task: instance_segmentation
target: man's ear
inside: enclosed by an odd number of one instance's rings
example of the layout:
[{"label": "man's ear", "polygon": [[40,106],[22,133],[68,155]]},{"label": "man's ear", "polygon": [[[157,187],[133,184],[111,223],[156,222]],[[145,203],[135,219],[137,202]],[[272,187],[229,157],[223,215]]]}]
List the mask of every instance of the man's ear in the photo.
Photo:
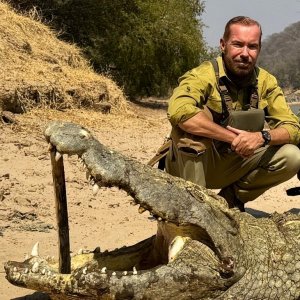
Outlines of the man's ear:
[{"label": "man's ear", "polygon": [[221,38],[220,41],[220,48],[223,53],[225,49],[225,42],[223,38]]}]

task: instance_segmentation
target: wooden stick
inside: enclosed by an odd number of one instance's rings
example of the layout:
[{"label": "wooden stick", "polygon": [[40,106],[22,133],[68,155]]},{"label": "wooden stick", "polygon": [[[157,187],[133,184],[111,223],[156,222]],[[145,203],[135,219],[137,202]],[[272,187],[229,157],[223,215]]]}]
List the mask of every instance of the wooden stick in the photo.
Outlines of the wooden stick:
[{"label": "wooden stick", "polygon": [[65,182],[65,176],[63,160],[62,156],[56,161],[55,157],[57,152],[55,148],[52,148],[50,151],[52,170],[55,201],[56,213],[58,232],[59,254],[59,272],[63,274],[69,274],[71,271],[70,244],[69,237],[68,212],[67,207],[67,202]]}]

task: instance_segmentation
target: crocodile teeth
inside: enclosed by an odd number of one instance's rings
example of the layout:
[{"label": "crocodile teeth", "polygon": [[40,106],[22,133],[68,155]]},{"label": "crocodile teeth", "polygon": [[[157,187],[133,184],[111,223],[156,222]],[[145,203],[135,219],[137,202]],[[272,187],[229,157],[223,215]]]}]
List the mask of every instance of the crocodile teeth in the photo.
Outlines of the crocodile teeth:
[{"label": "crocodile teeth", "polygon": [[176,236],[172,241],[170,244],[169,248],[168,257],[169,262],[173,261],[176,257],[177,255],[182,249],[188,238],[180,236]]},{"label": "crocodile teeth", "polygon": [[51,276],[52,272],[51,274],[51,271],[48,271],[47,275],[50,276]]},{"label": "crocodile teeth", "polygon": [[100,188],[98,184],[96,182],[93,186],[92,191],[93,189],[93,195],[96,196]]},{"label": "crocodile teeth", "polygon": [[17,272],[18,271],[17,267],[14,267],[13,270],[13,272]]},{"label": "crocodile teeth", "polygon": [[34,273],[37,273],[39,268],[39,263],[37,262],[35,262],[32,267],[31,271]]},{"label": "crocodile teeth", "polygon": [[162,221],[162,218],[160,217],[158,217],[158,221]]},{"label": "crocodile teeth", "polygon": [[101,273],[104,274],[106,273],[106,269],[108,268],[104,267],[101,269]]},{"label": "crocodile teeth", "polygon": [[37,243],[33,246],[31,253],[31,257],[32,256],[34,257],[39,256],[39,242],[35,242]]},{"label": "crocodile teeth", "polygon": [[116,272],[114,272],[113,271],[112,276],[116,276]]},{"label": "crocodile teeth", "polygon": [[79,249],[77,253],[79,255],[83,254],[83,249]]},{"label": "crocodile teeth", "polygon": [[141,214],[145,212],[147,210],[141,206],[140,206],[138,210],[139,213]]},{"label": "crocodile teeth", "polygon": [[123,273],[122,274],[126,276],[127,275],[127,271],[123,271]]},{"label": "crocodile teeth", "polygon": [[133,267],[133,275],[137,275],[138,274],[136,269],[137,268]]},{"label": "crocodile teeth", "polygon": [[29,271],[29,269],[27,268],[25,268],[24,272],[26,275]]},{"label": "crocodile teeth", "polygon": [[29,259],[29,255],[27,253],[25,256],[25,260]]},{"label": "crocodile teeth", "polygon": [[91,175],[90,176],[90,172],[88,171],[86,171],[86,179],[89,180]]},{"label": "crocodile teeth", "polygon": [[83,129],[81,130],[80,130],[79,134],[83,136],[84,137],[89,138],[90,137],[90,133]]},{"label": "crocodile teeth", "polygon": [[82,271],[85,276],[87,273],[87,267],[84,267]]},{"label": "crocodile teeth", "polygon": [[62,156],[62,154],[61,153],[57,151],[55,155],[55,160],[58,161]]},{"label": "crocodile teeth", "polygon": [[42,275],[45,275],[46,273],[46,269],[43,269],[41,272]]}]

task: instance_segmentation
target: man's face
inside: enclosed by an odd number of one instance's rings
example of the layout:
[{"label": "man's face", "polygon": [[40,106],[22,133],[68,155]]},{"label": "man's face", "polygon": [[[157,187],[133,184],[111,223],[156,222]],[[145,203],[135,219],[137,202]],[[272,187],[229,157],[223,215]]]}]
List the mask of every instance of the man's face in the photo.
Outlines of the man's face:
[{"label": "man's face", "polygon": [[230,74],[241,79],[248,76],[253,72],[260,50],[260,35],[261,33],[259,28],[257,25],[253,25],[247,26],[239,24],[234,24],[230,26],[230,34],[228,40],[221,39],[220,44],[221,49],[224,54],[223,56],[226,68]]}]

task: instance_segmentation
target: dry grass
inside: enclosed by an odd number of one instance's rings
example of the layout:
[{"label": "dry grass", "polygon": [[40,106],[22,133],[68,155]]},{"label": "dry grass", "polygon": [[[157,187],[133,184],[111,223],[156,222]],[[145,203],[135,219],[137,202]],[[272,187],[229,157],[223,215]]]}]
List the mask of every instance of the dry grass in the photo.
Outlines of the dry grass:
[{"label": "dry grass", "polygon": [[98,103],[109,102],[112,106],[112,111],[125,112],[127,107],[126,100],[122,91],[112,80],[93,71],[76,46],[68,44],[59,40],[54,32],[46,26],[30,17],[18,15],[6,2],[0,0],[0,58],[1,64],[0,71],[1,75],[0,86],[0,109],[16,112],[28,111],[33,107],[48,107],[60,109],[67,108],[96,107]]},{"label": "dry grass", "polygon": [[91,130],[95,130],[99,128],[121,128],[125,126],[124,124],[130,123],[132,127],[136,126],[138,127],[143,125],[141,124],[149,123],[149,121],[142,118],[137,114],[133,113],[134,108],[130,107],[124,119],[124,114],[114,112],[110,114],[102,114],[93,110],[79,109],[73,108],[63,111],[53,109],[37,108],[33,108],[25,114],[20,115],[16,115],[17,122],[10,125],[17,132],[25,132],[30,135],[40,136],[43,140],[43,133],[45,128],[50,121],[57,120],[79,124]]}]

